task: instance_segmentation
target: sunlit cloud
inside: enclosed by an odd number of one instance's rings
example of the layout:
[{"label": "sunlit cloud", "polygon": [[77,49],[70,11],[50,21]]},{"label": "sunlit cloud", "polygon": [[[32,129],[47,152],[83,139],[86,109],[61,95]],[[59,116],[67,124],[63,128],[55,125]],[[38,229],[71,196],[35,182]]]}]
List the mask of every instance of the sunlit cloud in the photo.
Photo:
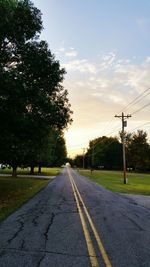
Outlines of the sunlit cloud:
[{"label": "sunlit cloud", "polygon": [[89,62],[85,59],[81,59],[83,60],[73,60],[68,62],[62,65],[65,67],[68,72],[71,71],[79,71],[81,73],[96,73],[97,70],[95,65]]},{"label": "sunlit cloud", "polygon": [[[114,116],[137,96],[147,88],[150,87],[150,57],[148,57],[140,64],[135,64],[131,59],[122,59],[118,58],[117,54],[111,51],[108,55],[104,55],[95,62],[90,61],[86,59],[66,60],[64,67],[66,68],[68,75],[65,82],[65,86],[70,93],[69,97],[75,114],[73,116],[74,122],[67,134],[69,142],[68,146],[71,150],[71,141],[74,145],[80,142],[84,144],[85,140],[88,146],[88,140],[101,135],[105,135],[109,132],[112,132],[112,135],[117,135],[121,127],[121,122],[116,120]],[[134,129],[137,121],[141,123],[149,120],[149,112],[147,108],[140,113],[131,118],[128,125],[128,129]],[[131,113],[145,104],[150,100],[149,94],[148,96],[138,103],[132,106],[127,112]],[[111,125],[109,124],[108,129],[104,126],[112,119]],[[116,123],[118,124],[116,129]]]},{"label": "sunlit cloud", "polygon": [[60,55],[67,58],[72,58],[77,57],[78,53],[73,47],[71,47],[67,49],[63,46],[59,48],[58,48],[56,52],[56,55],[59,56]]}]

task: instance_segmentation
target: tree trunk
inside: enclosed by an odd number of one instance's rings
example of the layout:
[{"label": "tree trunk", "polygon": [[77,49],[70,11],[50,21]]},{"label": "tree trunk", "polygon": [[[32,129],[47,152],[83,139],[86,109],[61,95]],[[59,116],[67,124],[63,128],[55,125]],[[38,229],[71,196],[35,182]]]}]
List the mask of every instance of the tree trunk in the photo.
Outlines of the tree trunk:
[{"label": "tree trunk", "polygon": [[32,174],[33,176],[34,172],[34,166],[31,166],[30,170],[30,174]]},{"label": "tree trunk", "polygon": [[38,173],[41,174],[41,168],[42,168],[40,164],[38,167]]},{"label": "tree trunk", "polygon": [[17,177],[17,167],[15,166],[11,167],[13,168],[12,175],[12,177]]}]

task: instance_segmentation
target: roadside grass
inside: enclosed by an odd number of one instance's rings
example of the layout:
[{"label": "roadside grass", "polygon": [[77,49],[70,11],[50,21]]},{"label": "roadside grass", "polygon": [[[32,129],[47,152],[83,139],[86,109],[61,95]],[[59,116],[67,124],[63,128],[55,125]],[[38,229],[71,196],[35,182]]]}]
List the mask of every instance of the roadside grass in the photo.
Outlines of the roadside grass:
[{"label": "roadside grass", "polygon": [[[38,173],[38,168],[36,167],[34,171],[34,175],[45,176],[54,176],[58,175],[61,170],[61,168],[57,167],[59,168],[42,168],[42,172],[40,173]],[[17,175],[18,175],[22,174],[21,175],[25,174],[26,175],[30,174],[30,168],[18,168],[17,171]],[[6,168],[4,169],[0,169],[0,174],[12,174],[12,169]]]},{"label": "roadside grass", "polygon": [[129,194],[142,195],[150,195],[150,174],[134,173],[127,173],[128,183],[129,184],[123,184],[123,173],[118,171],[100,171],[94,170],[92,174],[91,174],[90,170],[79,170],[80,174],[89,178],[93,181],[102,186],[114,192],[125,193]]},{"label": "roadside grass", "polygon": [[26,178],[20,178],[4,177],[0,177],[0,221],[4,220],[5,218],[13,212],[24,203],[32,197],[49,183],[50,180]]}]

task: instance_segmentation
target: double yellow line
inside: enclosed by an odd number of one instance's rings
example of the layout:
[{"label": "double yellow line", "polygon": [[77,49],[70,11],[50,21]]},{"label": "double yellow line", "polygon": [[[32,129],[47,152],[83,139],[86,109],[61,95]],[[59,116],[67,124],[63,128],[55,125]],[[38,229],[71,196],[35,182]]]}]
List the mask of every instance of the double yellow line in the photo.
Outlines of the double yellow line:
[{"label": "double yellow line", "polygon": [[[92,267],[98,267],[100,266],[98,262],[94,247],[92,243],[92,242],[88,228],[85,218],[85,215],[93,232],[95,238],[97,242],[98,248],[102,257],[106,267],[112,267],[112,266],[106,252],[99,235],[91,218],[79,191],[72,175],[69,168],[67,168],[69,178],[72,188],[75,199],[79,214],[83,230],[86,242],[89,255]],[[83,210],[82,211],[81,204],[83,208]],[[84,209],[84,214],[83,212]]]}]

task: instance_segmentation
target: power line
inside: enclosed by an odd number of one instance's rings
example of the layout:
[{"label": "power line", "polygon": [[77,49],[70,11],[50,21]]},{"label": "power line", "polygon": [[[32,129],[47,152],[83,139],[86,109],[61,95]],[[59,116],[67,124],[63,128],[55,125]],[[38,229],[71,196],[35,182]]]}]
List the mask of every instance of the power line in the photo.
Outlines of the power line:
[{"label": "power line", "polygon": [[[87,155],[89,157],[93,155],[95,155],[101,151],[99,150],[95,152]],[[133,129],[132,130],[132,131],[135,130],[135,129],[140,127],[141,126],[143,126],[147,124],[150,124],[150,122],[146,122],[148,123],[145,123],[137,127]],[[103,140],[99,140],[101,141],[96,142],[94,147],[95,147],[101,143],[103,142]],[[110,146],[108,145],[111,145],[114,141],[113,139],[112,142],[111,142],[106,146],[104,147],[106,148]]]},{"label": "power line", "polygon": [[150,124],[150,122],[146,122],[146,123],[140,125],[130,130],[132,131],[132,132],[137,129],[143,126]]},{"label": "power line", "polygon": [[120,129],[120,127],[116,127],[118,128],[114,128],[112,131],[105,134],[106,136],[116,132],[116,131]]},{"label": "power line", "polygon": [[149,103],[145,105],[141,108],[137,110],[130,114],[132,115],[144,109],[145,108],[150,105],[150,103]]},{"label": "power line", "polygon": [[150,94],[150,92],[149,92],[145,95],[142,94],[144,94],[148,91],[150,90],[150,88],[148,88],[143,91],[145,92],[143,92],[130,102],[130,103],[117,113],[117,115],[120,114],[120,113],[125,111],[129,109],[129,106],[131,109],[131,105],[132,106],[139,102],[145,97]]},{"label": "power line", "polygon": [[[143,92],[134,99],[125,107],[120,111],[117,113],[117,115],[121,112],[130,108],[134,105],[141,101],[142,99],[150,94],[149,89],[150,91],[150,88],[147,88],[143,91],[145,92]],[[107,129],[111,126],[114,119],[113,117],[110,121],[106,122],[106,126],[102,128],[101,132],[102,131],[104,130],[107,131]],[[107,133],[105,133],[105,135],[109,135],[109,134],[113,133],[116,128],[114,128],[111,132]],[[144,93],[148,92],[147,93],[147,94]],[[133,112],[132,114],[134,114]]]},{"label": "power line", "polygon": [[[69,149],[72,151],[78,149],[82,149],[83,145],[84,147],[86,143],[87,145],[87,142],[84,143],[72,146],[69,147],[74,149]],[[118,127],[119,123],[116,128],[115,126],[114,130],[113,128],[112,131],[109,132],[104,134],[103,136],[106,136],[116,132],[116,131],[120,129],[120,127]],[[99,137],[97,137],[93,138],[93,139],[88,141],[88,143],[91,141],[96,139],[97,138]]]},{"label": "power line", "polygon": [[79,146],[79,149],[82,145],[82,147],[88,142],[84,142],[84,143],[76,145],[70,146],[71,148],[75,148],[72,150],[78,149]]},{"label": "power line", "polygon": [[102,127],[101,131],[105,131],[103,130],[107,131],[108,127],[110,127],[111,126],[114,119],[113,117],[111,120],[107,121],[103,128]]},{"label": "power line", "polygon": [[[99,150],[95,152],[90,154],[87,154],[88,158],[89,157],[97,154],[101,151]],[[101,140],[95,144],[95,147],[101,143],[103,143],[104,140]],[[105,146],[105,148],[109,147],[112,143],[114,143],[114,140],[112,140],[112,142],[111,142]],[[92,152],[93,152],[93,151],[92,150]]]},{"label": "power line", "polygon": [[[149,89],[150,91],[150,88],[148,88],[143,91],[145,92],[143,92],[129,103],[126,107],[119,112],[118,111],[117,115],[121,112],[127,110],[133,106],[134,105],[141,101],[142,99],[150,94]],[[105,125],[108,126],[109,126],[109,122],[111,126],[113,119],[112,119]],[[148,91],[148,92],[146,95],[145,93]],[[109,133],[107,134],[105,135],[108,135]],[[111,133],[110,131],[110,133],[110,135]]]}]

